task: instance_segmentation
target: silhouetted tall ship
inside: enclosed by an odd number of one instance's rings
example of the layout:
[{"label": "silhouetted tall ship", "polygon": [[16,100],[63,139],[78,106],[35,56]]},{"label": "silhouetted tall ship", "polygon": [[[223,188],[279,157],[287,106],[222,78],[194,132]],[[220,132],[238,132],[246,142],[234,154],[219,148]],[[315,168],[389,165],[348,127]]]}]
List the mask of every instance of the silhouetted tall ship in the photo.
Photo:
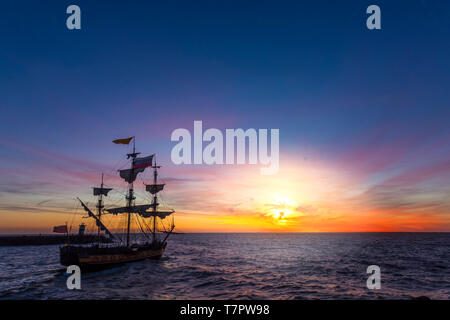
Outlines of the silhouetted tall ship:
[{"label": "silhouetted tall ship", "polygon": [[[84,202],[78,199],[90,218],[95,219],[99,239],[103,233],[113,240],[112,244],[95,243],[87,246],[71,245],[69,236],[68,243],[60,248],[60,261],[62,265],[77,265],[83,269],[100,269],[135,261],[147,259],[157,259],[163,256],[167,243],[167,239],[174,229],[173,215],[171,225],[168,229],[159,230],[158,226],[163,225],[161,220],[172,214],[175,210],[159,210],[158,193],[164,189],[165,184],[158,183],[158,171],[161,167],[156,165],[155,155],[144,157],[138,157],[139,153],[135,151],[135,144],[134,137],[130,138],[114,140],[115,144],[129,144],[133,139],[133,152],[126,155],[131,164],[129,169],[119,170],[119,176],[128,183],[128,189],[125,197],[126,206],[104,210],[103,197],[108,195],[112,188],[105,188],[103,182],[103,175],[100,187],[93,187],[93,195],[98,197],[96,214],[91,211]],[[150,204],[136,205],[135,198],[134,183],[138,174],[143,172],[147,168],[153,168],[153,183],[145,185],[145,190],[151,194],[152,200]],[[104,213],[116,215],[125,214],[127,222],[125,240],[112,233],[102,221],[102,217]],[[130,242],[130,230],[131,220],[136,214],[138,221],[142,220],[139,224],[141,241]]]}]

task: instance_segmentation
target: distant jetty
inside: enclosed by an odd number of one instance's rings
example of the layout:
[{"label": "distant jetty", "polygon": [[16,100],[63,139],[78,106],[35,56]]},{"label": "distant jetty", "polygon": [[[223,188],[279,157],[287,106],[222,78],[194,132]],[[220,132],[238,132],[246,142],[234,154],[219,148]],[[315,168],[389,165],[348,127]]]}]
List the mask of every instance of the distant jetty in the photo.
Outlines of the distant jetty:
[{"label": "distant jetty", "polygon": [[[50,245],[63,244],[67,243],[68,239],[66,235],[22,235],[18,236],[0,236],[0,246],[15,246],[38,245]],[[104,236],[92,235],[71,235],[70,240],[70,244],[84,244],[100,242],[103,243],[109,243],[112,241]]]}]

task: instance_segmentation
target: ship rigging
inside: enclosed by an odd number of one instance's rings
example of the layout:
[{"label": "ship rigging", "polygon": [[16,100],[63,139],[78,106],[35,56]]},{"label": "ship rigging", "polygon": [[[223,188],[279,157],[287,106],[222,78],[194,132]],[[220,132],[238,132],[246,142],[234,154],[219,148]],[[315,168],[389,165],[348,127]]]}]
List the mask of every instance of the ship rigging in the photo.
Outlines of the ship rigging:
[{"label": "ship rigging", "polygon": [[[164,230],[164,237],[159,234],[157,220],[162,220],[174,213],[174,210],[159,210],[158,193],[163,191],[165,184],[158,181],[158,170],[162,167],[157,165],[154,154],[144,157],[139,157],[140,153],[136,152],[134,137],[112,141],[119,144],[127,144],[133,139],[133,152],[126,154],[130,162],[130,168],[119,170],[119,176],[129,184],[125,195],[126,205],[122,207],[118,207],[104,210],[103,198],[113,189],[104,187],[103,174],[100,187],[93,187],[93,195],[98,197],[96,208],[97,214],[93,213],[81,199],[77,198],[84,210],[88,213],[88,217],[94,219],[97,227],[98,239],[103,231],[114,241],[112,245],[101,246],[99,242],[90,246],[75,246],[68,243],[60,249],[60,261],[64,266],[75,264],[87,269],[103,267],[150,258],[156,259],[162,256],[166,247],[168,238],[175,228],[173,220],[169,230]],[[153,168],[153,180],[151,184],[145,184],[145,190],[151,194],[152,201],[148,204],[136,205],[134,183],[139,173],[144,172],[146,168]],[[118,236],[113,234],[103,222],[102,217],[105,213],[116,215],[125,214],[127,219],[126,232],[126,240],[124,244]],[[150,231],[152,237],[148,237],[141,224],[139,224],[140,230],[145,237],[145,241],[132,242],[130,238],[131,226],[131,219],[134,214],[145,219],[150,219],[150,227],[145,224]]]}]

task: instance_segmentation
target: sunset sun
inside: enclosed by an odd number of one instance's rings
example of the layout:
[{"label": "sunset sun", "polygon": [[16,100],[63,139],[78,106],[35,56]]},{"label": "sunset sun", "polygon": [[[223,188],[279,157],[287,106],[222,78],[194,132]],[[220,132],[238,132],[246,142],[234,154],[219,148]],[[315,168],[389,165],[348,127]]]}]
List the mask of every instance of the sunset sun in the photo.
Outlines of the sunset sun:
[{"label": "sunset sun", "polygon": [[267,206],[267,212],[264,216],[272,218],[274,223],[282,226],[287,225],[295,221],[295,218],[299,217],[300,213],[296,212],[296,204],[290,197],[277,195]]}]

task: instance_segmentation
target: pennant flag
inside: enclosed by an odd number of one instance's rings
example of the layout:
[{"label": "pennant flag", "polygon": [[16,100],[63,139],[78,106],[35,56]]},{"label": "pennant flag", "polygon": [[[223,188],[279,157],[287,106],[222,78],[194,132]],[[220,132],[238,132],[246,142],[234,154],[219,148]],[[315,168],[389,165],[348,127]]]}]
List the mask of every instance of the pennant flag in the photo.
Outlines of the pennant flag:
[{"label": "pennant flag", "polygon": [[53,231],[53,232],[58,233],[68,233],[67,228],[67,226],[65,225],[61,225],[63,226],[54,226]]},{"label": "pennant flag", "polygon": [[113,140],[113,143],[118,144],[129,144],[130,142],[133,138],[134,137],[129,137],[131,138],[119,139]]}]

